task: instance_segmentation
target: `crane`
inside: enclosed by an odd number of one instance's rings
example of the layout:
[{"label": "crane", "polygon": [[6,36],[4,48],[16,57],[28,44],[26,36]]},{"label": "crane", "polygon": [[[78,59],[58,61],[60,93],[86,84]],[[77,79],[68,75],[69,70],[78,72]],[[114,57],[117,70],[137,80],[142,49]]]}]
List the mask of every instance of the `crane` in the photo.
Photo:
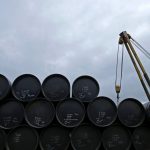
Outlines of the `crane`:
[{"label": "crane", "polygon": [[[116,69],[116,75],[115,88],[117,95],[117,101],[119,104],[119,94],[121,90],[121,83],[122,78],[123,62],[124,46],[125,46],[128,53],[133,64],[140,81],[144,90],[149,101],[150,101],[150,91],[149,93],[150,87],[150,79],[137,53],[134,47],[135,46],[140,50],[150,59],[150,53],[143,48],[137,41],[132,38],[130,34],[129,34],[125,31],[124,31],[119,34],[120,36],[118,44],[117,62]],[[122,51],[121,68],[120,82],[118,85],[117,82],[118,66],[119,47],[119,45],[122,45]]]}]

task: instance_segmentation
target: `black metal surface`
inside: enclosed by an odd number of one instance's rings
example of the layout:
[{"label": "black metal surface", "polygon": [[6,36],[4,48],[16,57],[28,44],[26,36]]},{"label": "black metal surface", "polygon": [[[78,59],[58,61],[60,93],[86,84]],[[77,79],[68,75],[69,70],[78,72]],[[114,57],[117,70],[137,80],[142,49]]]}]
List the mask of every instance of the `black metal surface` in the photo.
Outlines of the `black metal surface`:
[{"label": "black metal surface", "polygon": [[67,150],[69,146],[70,140],[69,134],[69,130],[68,130],[65,128],[58,126],[53,126],[48,128],[44,130],[43,130],[40,136],[40,144],[41,150]]},{"label": "black metal surface", "polygon": [[126,99],[121,102],[120,103],[118,107],[118,117],[121,123],[126,126],[129,127],[137,127],[139,126],[144,122],[145,118],[145,111],[143,106],[138,100],[131,98],[127,98],[129,99]]},{"label": "black metal surface", "polygon": [[27,102],[35,100],[37,98],[41,91],[41,84],[38,78],[33,75],[29,74],[24,74],[20,76],[15,79],[12,85],[12,92],[15,98],[19,100],[20,101]]},{"label": "black metal surface", "polygon": [[62,125],[66,127],[75,127],[79,125],[81,125],[79,124],[83,121],[85,114],[85,109],[83,104],[79,101],[73,98],[69,98],[65,100],[64,100],[59,103],[58,104],[56,108],[56,115],[58,122]]},{"label": "black metal surface", "polygon": [[6,136],[5,138],[5,133],[1,128],[0,131],[0,150],[4,150],[6,141],[5,142]]},{"label": "black metal surface", "polygon": [[60,74],[53,74],[49,76],[43,81],[42,86],[42,90],[43,94],[47,100],[54,101],[60,101],[65,99],[70,96],[70,84],[67,78],[64,76]]},{"label": "black metal surface", "polygon": [[1,105],[0,106],[0,127],[6,129],[11,129],[20,125],[22,122],[24,118],[24,107],[20,102],[14,101],[12,98],[11,100]]},{"label": "black metal surface", "polygon": [[108,127],[104,130],[102,138],[103,144],[105,150],[129,150],[131,145],[131,136],[128,130],[125,128],[121,126],[110,126],[112,127]]},{"label": "black metal surface", "polygon": [[86,76],[81,76],[76,79],[73,83],[72,88],[72,96],[82,101],[83,102],[89,102],[93,101],[93,99],[97,97],[99,93],[99,88],[100,90],[98,82],[97,82],[93,77],[89,76],[84,75]]},{"label": "black metal surface", "polygon": [[19,127],[13,130],[8,134],[7,141],[7,149],[10,150],[36,150],[38,145],[38,135],[36,131],[32,128],[26,126],[22,126],[20,127]]},{"label": "black metal surface", "polygon": [[136,128],[134,132],[133,131],[132,139],[135,150],[150,150],[150,128],[148,127],[143,127],[145,126]]},{"label": "black metal surface", "polygon": [[54,105],[50,102],[47,101],[43,99],[38,99],[30,103],[26,106],[25,113],[25,118],[28,124],[33,127],[38,128],[42,128],[48,126],[53,120],[55,116],[55,110]]},{"label": "black metal surface", "polygon": [[11,88],[10,82],[9,81],[4,75],[0,74],[0,101],[4,99],[9,95]]},{"label": "black metal surface", "polygon": [[87,112],[89,120],[95,125],[101,127],[109,126],[110,125],[116,120],[117,116],[117,108],[115,104],[112,100],[107,97],[98,97],[94,99],[94,101],[88,104]]},{"label": "black metal surface", "polygon": [[87,125],[83,125],[81,126],[80,126],[74,129],[71,134],[71,144],[73,149],[76,150],[98,150],[101,144],[101,134],[99,129],[95,127]]}]

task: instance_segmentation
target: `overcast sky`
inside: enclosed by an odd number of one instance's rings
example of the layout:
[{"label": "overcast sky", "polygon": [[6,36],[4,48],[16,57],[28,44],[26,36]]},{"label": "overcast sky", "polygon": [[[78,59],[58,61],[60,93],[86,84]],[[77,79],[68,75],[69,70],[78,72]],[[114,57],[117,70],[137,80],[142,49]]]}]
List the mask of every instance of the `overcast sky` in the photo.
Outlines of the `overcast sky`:
[{"label": "overcast sky", "polygon": [[[11,82],[18,76],[24,73],[30,73],[35,75],[42,81],[47,76],[54,73],[59,73],[64,75],[69,79],[71,83],[80,75],[90,75],[97,79],[100,85],[100,95],[107,96],[116,101],[116,96],[114,88],[115,74],[116,57],[119,33],[125,30],[129,32],[132,36],[148,50],[150,50],[150,1],[146,0],[133,0],[129,1],[111,0],[49,0],[0,0],[0,68],[1,74],[3,74],[9,78]],[[124,67],[121,96],[121,100],[130,97],[136,98],[143,102],[148,100],[147,99],[139,81],[136,73],[126,51],[125,50],[124,63]],[[150,70],[149,66],[150,62],[141,52],[137,51],[148,73],[150,74]]]}]

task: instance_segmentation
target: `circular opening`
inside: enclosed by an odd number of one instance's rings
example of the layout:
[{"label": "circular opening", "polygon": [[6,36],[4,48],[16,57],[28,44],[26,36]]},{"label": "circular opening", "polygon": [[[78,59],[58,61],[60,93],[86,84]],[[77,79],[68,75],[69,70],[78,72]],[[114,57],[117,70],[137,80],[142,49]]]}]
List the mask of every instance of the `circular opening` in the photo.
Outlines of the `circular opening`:
[{"label": "circular opening", "polygon": [[7,146],[9,150],[36,150],[38,145],[38,136],[37,132],[33,129],[29,127],[25,126],[20,126],[22,127],[19,127],[13,130],[8,134],[7,141]]},{"label": "circular opening", "polygon": [[116,120],[117,116],[117,108],[114,102],[110,99],[106,97],[99,97],[97,98],[93,101],[94,102],[89,103],[87,110],[88,117],[91,122],[95,125],[101,127],[109,126],[110,125]]},{"label": "circular opening", "polygon": [[65,76],[58,74],[54,74],[49,76],[43,81],[42,86],[42,90],[43,94],[46,98],[47,99],[51,101],[60,101],[66,99],[69,95],[70,97],[70,84],[68,80]]},{"label": "circular opening", "polygon": [[102,137],[103,145],[105,149],[114,150],[129,150],[129,149],[131,145],[131,135],[127,129],[120,126],[112,126],[107,128],[106,128],[103,133]]},{"label": "circular opening", "polygon": [[15,98],[19,100],[24,102],[28,102],[36,99],[39,94],[40,94],[41,88],[41,84],[38,78],[33,75],[29,74],[24,74],[16,78],[14,82],[13,83],[12,88],[12,92]]},{"label": "circular opening", "polygon": [[133,133],[132,137],[134,137],[132,139],[134,147],[136,150],[146,150],[150,149],[150,141],[149,143],[150,135],[150,131],[149,127],[138,127],[138,129],[137,127]]},{"label": "circular opening", "polygon": [[54,149],[59,150],[67,150],[69,146],[70,140],[69,134],[69,130],[68,130],[65,128],[58,126],[52,126],[54,127],[50,127],[46,129],[41,133],[40,138],[40,146],[42,150]]},{"label": "circular opening", "polygon": [[138,100],[130,98],[124,100],[119,104],[118,109],[118,117],[122,124],[128,127],[135,127],[139,126],[144,122],[145,118],[145,110],[143,106]]},{"label": "circular opening", "polygon": [[24,107],[20,102],[14,101],[9,101],[5,103],[0,106],[0,127],[5,129],[9,129],[19,126],[22,122],[24,118]]},{"label": "circular opening", "polygon": [[79,77],[73,82],[72,89],[72,96],[84,102],[88,102],[93,101],[93,99],[97,97],[99,93],[99,88],[100,90],[98,82],[92,77],[90,76],[81,76]]},{"label": "circular opening", "polygon": [[81,126],[80,126],[74,129],[71,134],[71,144],[74,150],[98,150],[101,144],[101,134],[98,128],[87,125],[83,125]]},{"label": "circular opening", "polygon": [[7,97],[7,96],[10,92],[11,87],[10,83],[6,77],[0,74],[0,100],[2,100]]},{"label": "circular opening", "polygon": [[83,121],[85,114],[85,109],[83,104],[79,101],[75,99],[71,98],[64,100],[59,103],[58,104],[56,108],[56,117],[59,123],[64,126],[67,127],[75,127],[79,125],[81,125],[79,124]]},{"label": "circular opening", "polygon": [[48,126],[53,120],[55,116],[55,109],[53,104],[45,100],[39,99],[37,100],[32,102],[27,105],[25,111],[25,118],[28,124],[33,127],[38,128],[42,128]]}]

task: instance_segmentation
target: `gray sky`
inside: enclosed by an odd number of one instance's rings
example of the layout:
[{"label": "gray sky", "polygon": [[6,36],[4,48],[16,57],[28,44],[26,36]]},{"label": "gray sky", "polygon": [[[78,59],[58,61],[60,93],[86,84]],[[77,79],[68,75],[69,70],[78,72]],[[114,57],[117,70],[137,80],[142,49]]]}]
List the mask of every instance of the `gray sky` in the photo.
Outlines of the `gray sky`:
[{"label": "gray sky", "polygon": [[[150,1],[144,0],[121,1],[119,0],[104,0],[106,1],[98,0],[46,0],[0,0],[0,67],[1,73],[7,76],[12,81],[18,76],[24,73],[30,73],[35,75],[42,81],[48,74],[59,73],[64,74],[70,81],[72,83],[74,79],[81,75],[90,75],[97,79],[100,85],[101,90],[99,95],[104,95],[116,100],[116,96],[114,88],[116,57],[119,33],[125,30],[127,31],[148,50],[150,50],[150,46],[149,42],[150,36]],[[137,75],[126,51],[125,50],[124,67],[122,86],[121,99],[132,97],[139,99],[141,101],[148,101],[138,79]],[[149,60],[142,54],[138,51],[138,53],[148,73],[150,74],[150,68],[148,68]]]}]

